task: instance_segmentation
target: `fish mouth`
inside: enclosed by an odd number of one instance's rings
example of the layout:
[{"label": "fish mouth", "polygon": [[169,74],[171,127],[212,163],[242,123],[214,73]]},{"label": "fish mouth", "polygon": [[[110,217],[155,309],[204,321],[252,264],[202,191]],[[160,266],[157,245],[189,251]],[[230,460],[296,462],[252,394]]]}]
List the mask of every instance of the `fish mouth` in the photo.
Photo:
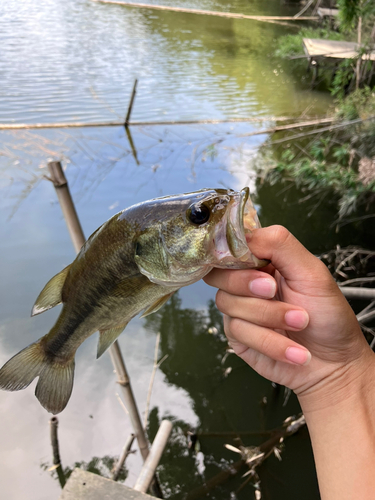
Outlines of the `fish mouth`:
[{"label": "fish mouth", "polygon": [[233,256],[238,259],[246,261],[249,251],[247,243],[246,234],[250,235],[253,230],[261,226],[255,209],[251,201],[248,187],[245,187],[236,198],[231,208],[229,216],[227,220],[226,234],[228,246]]},{"label": "fish mouth", "polygon": [[233,197],[227,215],[225,223],[226,223],[225,235],[227,251],[218,255],[219,259],[219,263],[217,267],[230,268],[259,268],[267,265],[269,261],[258,259],[251,253],[248,246],[248,242],[251,238],[251,233],[256,229],[261,227],[256,211],[250,198],[249,188],[246,187]]}]

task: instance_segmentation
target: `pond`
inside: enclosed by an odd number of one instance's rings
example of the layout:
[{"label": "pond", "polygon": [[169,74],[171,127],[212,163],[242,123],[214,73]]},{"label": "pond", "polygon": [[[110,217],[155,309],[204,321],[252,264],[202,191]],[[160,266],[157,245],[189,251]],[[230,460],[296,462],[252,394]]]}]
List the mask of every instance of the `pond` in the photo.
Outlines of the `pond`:
[{"label": "pond", "polygon": [[[310,91],[305,76],[272,56],[279,36],[295,29],[289,26],[119,7],[82,0],[42,0],[38,2],[12,0],[0,6],[0,123],[17,123],[116,120],[124,116],[135,77],[140,79],[132,119],[138,121],[225,119],[247,117],[263,122],[131,127],[133,150],[123,127],[45,130],[1,131],[0,136],[0,270],[0,364],[51,329],[59,311],[53,310],[31,319],[30,310],[44,283],[74,259],[74,253],[52,184],[45,178],[47,161],[61,159],[86,236],[119,210],[153,197],[210,187],[251,188],[263,224],[283,223],[315,253],[350,243],[370,244],[370,228],[355,221],[336,231],[336,207],[328,198],[317,207],[313,198],[300,204],[301,191],[278,184],[271,187],[257,181],[253,165],[267,134],[247,136],[256,130],[270,127],[274,117],[324,114],[332,101],[325,92]],[[160,312],[145,319],[134,318],[119,339],[141,413],[145,411],[157,332],[161,333],[159,359],[168,354],[157,373],[150,404],[149,436],[154,437],[158,421],[165,417],[174,419],[173,437],[161,464],[160,477],[166,497],[179,499],[239,458],[223,444],[239,445],[233,438],[237,432],[245,445],[257,445],[267,438],[267,430],[280,426],[285,418],[300,411],[294,396],[285,402],[283,388],[275,388],[232,355],[226,357],[221,319],[212,303],[216,292],[201,282],[181,290]],[[131,430],[129,419],[118,399],[114,374],[108,354],[95,361],[97,339],[95,334],[77,351],[75,386],[68,406],[58,418],[62,464],[73,468],[75,462],[88,462],[94,457],[118,456]],[[15,393],[0,392],[1,480],[3,498],[45,500],[59,497],[59,484],[45,469],[51,467],[48,415],[33,396],[35,381],[29,389]],[[272,456],[260,471],[263,498],[297,500],[303,487],[306,500],[319,498],[307,430],[288,439],[280,462]],[[204,1],[170,2],[165,5],[256,14],[294,14],[297,10],[278,1]],[[253,498],[254,486],[245,483],[241,472],[210,493],[210,499]],[[126,484],[133,486],[142,464],[138,452],[128,458]],[[199,447],[187,449],[187,430],[199,433]]]}]

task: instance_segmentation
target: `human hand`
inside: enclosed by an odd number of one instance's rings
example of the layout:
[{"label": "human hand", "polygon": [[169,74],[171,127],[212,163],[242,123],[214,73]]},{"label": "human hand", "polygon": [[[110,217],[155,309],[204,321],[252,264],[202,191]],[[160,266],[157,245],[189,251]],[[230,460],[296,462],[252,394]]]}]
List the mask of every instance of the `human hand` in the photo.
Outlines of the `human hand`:
[{"label": "human hand", "polygon": [[271,264],[262,270],[227,270],[215,269],[204,278],[207,284],[219,288],[216,299],[217,306],[224,314],[224,328],[230,344],[236,353],[262,376],[292,389],[301,398],[309,402],[319,400],[319,404],[330,403],[332,397],[342,397],[342,393],[347,391],[351,380],[355,380],[373,364],[374,356],[361,331],[354,313],[323,263],[309,252],[281,225],[254,230],[248,246],[257,258],[270,260]]}]

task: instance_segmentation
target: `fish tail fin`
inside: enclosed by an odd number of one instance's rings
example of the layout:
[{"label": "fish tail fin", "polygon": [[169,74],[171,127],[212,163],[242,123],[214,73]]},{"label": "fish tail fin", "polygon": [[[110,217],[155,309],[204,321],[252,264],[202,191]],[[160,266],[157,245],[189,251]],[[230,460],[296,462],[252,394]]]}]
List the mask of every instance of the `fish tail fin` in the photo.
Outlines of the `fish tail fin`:
[{"label": "fish tail fin", "polygon": [[10,391],[15,391],[25,389],[39,375],[39,380],[36,387],[35,395],[46,410],[54,414],[61,412],[65,407],[70,397],[72,391],[74,375],[74,358],[66,363],[57,362],[52,359],[46,354],[40,341],[37,341],[24,349],[10,359],[0,370],[0,388]]}]

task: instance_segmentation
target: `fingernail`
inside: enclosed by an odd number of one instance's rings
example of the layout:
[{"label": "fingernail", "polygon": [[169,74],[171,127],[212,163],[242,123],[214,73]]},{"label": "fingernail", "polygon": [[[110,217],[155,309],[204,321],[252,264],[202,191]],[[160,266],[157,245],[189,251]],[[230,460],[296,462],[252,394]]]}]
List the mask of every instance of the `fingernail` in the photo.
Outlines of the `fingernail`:
[{"label": "fingernail", "polygon": [[249,283],[249,288],[252,293],[258,296],[265,298],[273,298],[276,292],[276,283],[272,279],[264,278],[259,278],[254,280]]},{"label": "fingernail", "polygon": [[306,365],[310,362],[311,358],[311,353],[307,350],[303,348],[295,347],[288,347],[285,352],[285,358],[289,361],[295,364],[300,365]]},{"label": "fingernail", "polygon": [[307,312],[299,310],[289,310],[285,315],[285,321],[288,326],[298,329],[304,329],[308,325],[309,319]]}]

